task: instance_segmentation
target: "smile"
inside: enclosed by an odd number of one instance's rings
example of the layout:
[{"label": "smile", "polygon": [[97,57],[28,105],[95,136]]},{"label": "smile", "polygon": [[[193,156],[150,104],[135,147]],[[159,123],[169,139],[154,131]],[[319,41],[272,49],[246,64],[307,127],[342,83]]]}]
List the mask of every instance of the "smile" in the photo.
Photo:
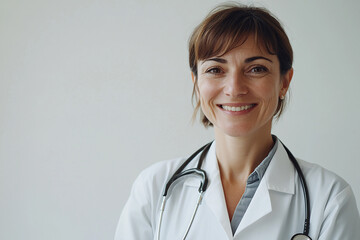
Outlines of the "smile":
[{"label": "smile", "polygon": [[238,112],[242,111],[247,110],[254,107],[256,105],[254,104],[251,104],[247,105],[239,106],[237,107],[233,106],[221,105],[221,109],[222,108],[227,111]]}]

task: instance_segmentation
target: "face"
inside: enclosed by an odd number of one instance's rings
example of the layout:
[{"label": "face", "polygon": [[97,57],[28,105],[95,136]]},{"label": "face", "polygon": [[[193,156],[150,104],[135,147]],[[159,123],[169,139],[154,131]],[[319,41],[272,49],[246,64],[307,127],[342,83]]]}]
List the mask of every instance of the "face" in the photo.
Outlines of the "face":
[{"label": "face", "polygon": [[280,97],[285,95],[292,77],[292,69],[287,73],[281,76],[278,56],[269,54],[266,50],[260,48],[255,43],[254,36],[249,36],[245,43],[221,56],[215,56],[198,62],[198,94],[203,112],[208,119],[214,126],[215,132],[235,137],[246,136],[253,134],[270,134],[272,121]]}]

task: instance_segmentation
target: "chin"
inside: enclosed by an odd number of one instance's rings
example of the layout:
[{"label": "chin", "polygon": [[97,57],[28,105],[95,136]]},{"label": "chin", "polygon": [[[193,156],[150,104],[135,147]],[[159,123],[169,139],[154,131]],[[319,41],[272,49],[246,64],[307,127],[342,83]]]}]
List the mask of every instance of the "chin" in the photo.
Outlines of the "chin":
[{"label": "chin", "polygon": [[244,137],[249,135],[254,132],[253,126],[251,124],[247,125],[242,124],[242,125],[233,126],[217,127],[217,131],[221,132],[226,135],[233,137]]}]

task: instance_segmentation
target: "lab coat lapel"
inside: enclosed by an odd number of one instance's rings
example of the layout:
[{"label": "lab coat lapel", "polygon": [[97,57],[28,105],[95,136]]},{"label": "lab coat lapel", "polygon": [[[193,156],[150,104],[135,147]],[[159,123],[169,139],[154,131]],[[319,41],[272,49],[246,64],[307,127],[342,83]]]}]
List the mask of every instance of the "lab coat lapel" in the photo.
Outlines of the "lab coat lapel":
[{"label": "lab coat lapel", "polygon": [[[258,220],[271,213],[273,209],[272,204],[274,191],[279,192],[290,194],[294,194],[294,190],[295,186],[294,183],[295,171],[282,144],[279,142],[278,148],[270,163],[268,167],[249,206],[245,213],[243,218],[239,225],[235,234],[235,236],[251,225],[258,221]],[[284,206],[291,203],[284,202]]]},{"label": "lab coat lapel", "polygon": [[[279,142],[276,152],[272,159],[246,212],[233,237],[230,222],[228,215],[217,161],[214,142],[210,148],[202,167],[206,172],[209,179],[209,184],[203,198],[203,203],[208,206],[219,221],[228,239],[237,239],[237,236],[242,235],[242,232],[250,226],[257,222],[262,218],[270,214],[274,214],[273,209],[272,201],[275,201],[273,194],[277,192],[288,194],[294,194],[295,188],[295,170],[282,144]],[[185,185],[199,188],[199,180],[195,178],[189,178],[185,181]],[[283,202],[284,209],[291,202]],[[271,220],[275,221],[282,218],[276,217]]]},{"label": "lab coat lapel", "polygon": [[240,232],[271,212],[272,210],[270,195],[267,187],[263,180],[259,186],[244,215],[236,231],[236,233]]},{"label": "lab coat lapel", "polygon": [[215,150],[216,143],[214,142],[208,152],[203,168],[208,174],[209,182],[209,186],[207,190],[204,195],[204,203],[208,206],[219,221],[225,232],[229,240],[233,238],[231,227],[226,205],[223,189],[220,177],[220,174]]},{"label": "lab coat lapel", "polygon": [[[202,169],[205,170],[209,181],[207,190],[205,191],[203,199],[203,203],[210,209],[218,220],[226,235],[229,239],[233,239],[231,227],[227,211],[224,194],[221,181],[220,176],[215,150],[216,143],[214,141],[207,154],[205,159],[203,163]],[[199,188],[199,180],[195,179],[188,178],[185,183],[185,185]]]}]

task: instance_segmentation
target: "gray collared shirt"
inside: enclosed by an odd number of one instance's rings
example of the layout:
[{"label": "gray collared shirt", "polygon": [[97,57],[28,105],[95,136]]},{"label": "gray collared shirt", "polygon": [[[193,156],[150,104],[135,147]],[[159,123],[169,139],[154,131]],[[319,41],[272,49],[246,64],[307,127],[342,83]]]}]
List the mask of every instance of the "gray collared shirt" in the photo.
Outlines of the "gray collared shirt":
[{"label": "gray collared shirt", "polygon": [[268,166],[276,151],[278,144],[278,140],[274,135],[273,137],[275,143],[272,149],[269,153],[267,157],[263,160],[249,176],[247,180],[245,191],[236,208],[233,215],[231,222],[231,226],[233,235],[235,234],[236,230],[240,223],[253,197],[258,187],[260,182],[263,177]]}]

